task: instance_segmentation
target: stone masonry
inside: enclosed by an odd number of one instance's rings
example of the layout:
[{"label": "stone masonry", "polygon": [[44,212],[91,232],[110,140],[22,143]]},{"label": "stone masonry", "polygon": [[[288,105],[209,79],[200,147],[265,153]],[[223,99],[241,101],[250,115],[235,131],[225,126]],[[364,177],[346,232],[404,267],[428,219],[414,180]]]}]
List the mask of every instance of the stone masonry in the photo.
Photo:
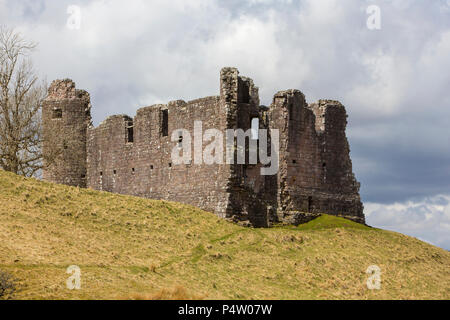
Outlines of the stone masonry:
[{"label": "stone masonry", "polygon": [[[90,98],[87,92],[76,89],[73,80],[54,80],[43,106],[44,144],[44,153],[53,148],[61,150],[58,160],[44,171],[44,179],[52,182],[141,197],[174,201],[190,204],[214,213],[220,217],[254,227],[266,227],[276,223],[300,224],[322,213],[341,216],[361,223],[365,222],[362,205],[359,194],[359,185],[353,174],[349,146],[346,136],[347,115],[344,106],[337,101],[323,100],[308,105],[303,94],[297,90],[279,91],[274,97],[270,107],[260,106],[258,90],[251,79],[240,76],[237,68],[222,68],[220,75],[220,95],[203,98],[187,102],[181,100],[140,108],[134,118],[124,115],[110,116],[97,127],[92,127]],[[254,118],[258,119],[260,129],[279,129],[279,150],[269,150],[279,158],[279,171],[273,175],[261,175],[260,170],[264,165],[247,163],[243,164],[198,164],[194,161],[178,165],[173,163],[171,155],[173,147],[184,142],[181,136],[179,141],[171,141],[172,133],[182,129],[194,132],[194,121],[202,121],[202,130],[217,129],[224,132],[228,129],[241,129],[249,132]],[[247,142],[254,138],[248,136]],[[245,152],[248,157],[248,147]]]}]

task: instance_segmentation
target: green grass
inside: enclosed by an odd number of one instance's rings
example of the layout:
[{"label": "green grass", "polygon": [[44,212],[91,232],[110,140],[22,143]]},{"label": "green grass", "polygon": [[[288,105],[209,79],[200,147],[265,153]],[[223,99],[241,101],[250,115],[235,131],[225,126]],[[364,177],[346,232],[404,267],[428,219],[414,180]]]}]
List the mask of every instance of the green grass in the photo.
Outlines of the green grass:
[{"label": "green grass", "polygon": [[[410,237],[357,224],[345,219],[324,215],[302,226],[282,226],[269,229],[254,229],[241,227],[222,220],[211,214],[190,206],[171,202],[150,200],[52,184],[24,178],[0,171],[0,270],[7,271],[17,277],[20,290],[15,297],[19,299],[165,299],[178,298],[239,299],[450,299],[450,253]],[[70,264],[81,267],[82,290],[71,291],[66,288],[67,268]],[[366,269],[371,265],[378,265],[381,269],[382,290],[368,290]]]},{"label": "green grass", "polygon": [[354,228],[364,230],[370,230],[370,227],[345,219],[325,214],[307,223],[300,225],[295,229],[300,230],[319,230],[323,229],[342,228]]}]

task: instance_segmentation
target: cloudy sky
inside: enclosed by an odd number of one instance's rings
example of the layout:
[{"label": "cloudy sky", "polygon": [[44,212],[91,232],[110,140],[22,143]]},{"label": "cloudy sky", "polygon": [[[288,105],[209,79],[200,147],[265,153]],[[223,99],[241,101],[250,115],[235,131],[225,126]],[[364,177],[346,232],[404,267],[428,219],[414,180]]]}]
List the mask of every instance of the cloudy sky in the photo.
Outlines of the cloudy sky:
[{"label": "cloudy sky", "polygon": [[[349,114],[348,134],[355,173],[362,184],[361,192],[368,224],[411,235],[450,250],[450,0],[366,0],[176,0],[168,1],[128,0],[57,1],[51,0],[0,0],[0,23],[16,28],[27,38],[38,42],[39,46],[33,57],[36,70],[49,81],[58,78],[73,78],[78,87],[90,91],[92,99],[94,124],[98,124],[108,115],[120,113],[134,115],[137,108],[176,99],[186,100],[218,94],[220,69],[225,66],[237,66],[242,74],[251,77],[260,88],[262,104],[269,105],[275,91],[291,88],[301,89],[309,103],[321,98],[338,99],[345,105]],[[380,7],[381,29],[370,30],[367,26],[369,15],[366,10],[371,4]],[[74,27],[70,6],[78,6],[81,14],[79,29]]]}]

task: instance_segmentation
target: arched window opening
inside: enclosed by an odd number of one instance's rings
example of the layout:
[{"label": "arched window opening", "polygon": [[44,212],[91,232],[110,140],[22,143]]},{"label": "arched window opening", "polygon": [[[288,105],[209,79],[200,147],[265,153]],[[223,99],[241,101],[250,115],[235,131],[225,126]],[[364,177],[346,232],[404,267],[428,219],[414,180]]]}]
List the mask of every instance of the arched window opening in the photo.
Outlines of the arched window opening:
[{"label": "arched window opening", "polygon": [[313,205],[312,200],[313,200],[311,196],[309,196],[308,199],[308,213],[311,213],[313,208],[312,205]]},{"label": "arched window opening", "polygon": [[166,109],[161,111],[161,135],[164,137],[168,136],[168,109]]},{"label": "arched window opening", "polygon": [[60,108],[55,108],[54,110],[53,108],[52,115],[52,119],[61,119],[62,117],[62,109]]},{"label": "arched window opening", "polygon": [[129,143],[133,143],[134,141],[134,131],[133,122],[129,122],[127,128],[127,142]]}]

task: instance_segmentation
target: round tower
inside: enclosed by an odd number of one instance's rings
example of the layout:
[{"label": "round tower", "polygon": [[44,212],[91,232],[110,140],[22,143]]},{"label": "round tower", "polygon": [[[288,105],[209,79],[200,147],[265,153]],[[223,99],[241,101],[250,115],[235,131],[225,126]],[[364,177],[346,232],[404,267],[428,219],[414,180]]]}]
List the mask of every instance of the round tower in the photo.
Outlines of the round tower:
[{"label": "round tower", "polygon": [[88,92],[81,90],[77,90],[73,81],[69,79],[53,81],[49,88],[47,97],[44,101],[42,111],[43,135],[43,150],[44,162],[43,179],[51,182],[73,186],[86,187],[86,176],[87,172],[86,168],[87,154],[86,148],[87,134],[87,129],[91,125],[90,104],[90,97]]}]

